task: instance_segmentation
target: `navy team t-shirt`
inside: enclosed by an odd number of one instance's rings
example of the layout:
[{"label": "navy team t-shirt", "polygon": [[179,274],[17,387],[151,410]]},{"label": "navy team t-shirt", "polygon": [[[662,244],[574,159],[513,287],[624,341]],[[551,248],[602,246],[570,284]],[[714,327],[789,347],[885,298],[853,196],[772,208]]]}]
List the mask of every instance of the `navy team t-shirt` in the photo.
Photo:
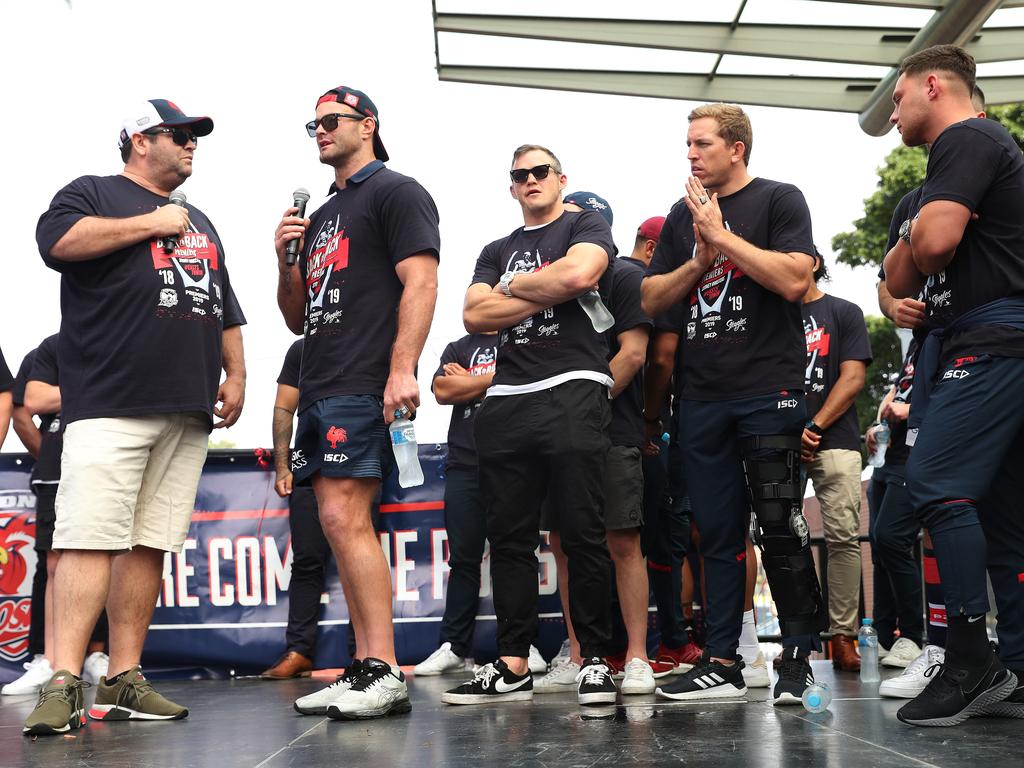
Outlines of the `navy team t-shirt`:
[{"label": "navy team t-shirt", "polygon": [[[543,310],[499,332],[499,357],[494,382],[495,387],[525,387],[560,375],[580,371],[591,372],[610,382],[610,370],[607,364],[607,344],[603,335],[594,330],[593,324],[577,300],[573,299]],[[564,257],[572,246],[581,243],[596,244],[606,252],[611,267],[615,248],[609,226],[600,214],[590,209],[579,212],[565,211],[556,219],[545,225],[533,227],[520,227],[509,235],[485,246],[477,261],[472,283],[495,286],[505,272],[528,273],[542,269]],[[602,290],[607,283],[607,269],[602,280]]]},{"label": "navy team t-shirt", "polygon": [[14,384],[14,379],[3,355],[2,349],[0,352],[0,392],[10,391]]},{"label": "navy team t-shirt", "polygon": [[[606,334],[610,361],[620,350],[618,338],[620,334],[641,326],[649,328],[654,324],[641,308],[641,287],[646,265],[629,257],[623,257],[613,260],[608,306],[615,318],[615,325]],[[612,446],[620,446],[642,448],[644,443],[643,402],[644,398],[643,371],[642,367],[626,387],[611,402],[612,418],[610,428],[610,438]]]},{"label": "navy team t-shirt", "polygon": [[[439,366],[433,377],[445,376],[444,366],[449,363],[457,363],[475,377],[494,373],[497,355],[497,335],[476,333],[467,335],[447,345],[441,356]],[[483,401],[483,396],[471,402],[453,404],[448,434],[448,453],[446,468],[476,469],[478,464],[473,427],[476,414]]]},{"label": "navy team t-shirt", "polygon": [[397,311],[403,288],[394,268],[400,261],[423,252],[439,259],[440,245],[438,210],[428,192],[415,180],[386,168],[382,162],[374,160],[347,180],[344,190],[331,185],[331,197],[310,217],[311,223],[306,233],[304,258],[298,261],[306,288],[305,340],[300,381],[300,411],[327,397],[358,394],[382,396],[390,370],[391,351],[397,329]]},{"label": "navy team t-shirt", "polygon": [[[59,482],[61,475],[61,459],[63,446],[64,421],[61,413],[41,415],[40,431],[41,437],[39,456],[33,475],[33,483],[53,484]],[[58,355],[59,333],[46,337],[35,351],[31,369],[26,380],[39,381],[52,386],[59,386],[59,372]],[[62,407],[64,394],[61,389]]]},{"label": "navy team t-shirt", "polygon": [[[682,372],[682,398],[699,401],[722,401],[803,388],[805,343],[799,302],[791,302],[755,282],[720,252],[711,267],[698,281],[685,303],[681,343],[685,366]],[[756,177],[740,190],[718,199],[727,228],[757,248],[786,253],[805,253],[812,260],[814,252],[810,214],[802,193],[795,186]],[[669,273],[694,257],[696,251],[691,214],[682,200],[676,203],[665,220],[648,275]]]},{"label": "navy team t-shirt", "polygon": [[59,351],[63,415],[65,422],[91,418],[191,412],[212,413],[222,369],[222,336],[224,329],[246,323],[231,287],[220,238],[206,215],[188,203],[191,231],[181,237],[173,253],[165,253],[163,239],[155,238],[134,244],[100,258],[77,262],[57,260],[50,255],[53,246],[83,217],[124,218],[147,214],[169,201],[121,175],[104,177],[82,176],[59,191],[37,224],[36,239],[45,264],[61,273],[61,325]]},{"label": "navy team t-shirt", "polygon": [[279,376],[276,383],[299,389],[301,362],[304,340],[300,338],[291,344],[286,353]]}]

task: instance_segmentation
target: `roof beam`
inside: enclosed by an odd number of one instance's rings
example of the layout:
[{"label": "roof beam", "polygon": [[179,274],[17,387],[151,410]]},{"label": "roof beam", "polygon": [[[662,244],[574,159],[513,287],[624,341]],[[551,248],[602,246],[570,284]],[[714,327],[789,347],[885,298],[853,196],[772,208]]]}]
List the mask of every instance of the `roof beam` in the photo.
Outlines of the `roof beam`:
[{"label": "roof beam", "polygon": [[984,92],[986,105],[991,106],[1021,102],[1021,93],[1024,93],[1024,76],[1004,76],[979,79],[978,83]]},{"label": "roof beam", "polygon": [[711,82],[704,73],[631,72],[586,70],[443,65],[439,67],[439,79],[444,81],[649,97],[679,99],[702,102],[721,101],[755,105],[851,112],[858,112],[863,105],[865,94],[873,88],[878,79],[863,79],[719,75]]},{"label": "roof beam", "polygon": [[[816,2],[823,2],[838,3],[850,5],[882,6],[936,11],[941,10],[951,2],[955,2],[957,0],[812,0]],[[1024,7],[1024,0],[1005,0],[1000,7],[1005,9]]]}]

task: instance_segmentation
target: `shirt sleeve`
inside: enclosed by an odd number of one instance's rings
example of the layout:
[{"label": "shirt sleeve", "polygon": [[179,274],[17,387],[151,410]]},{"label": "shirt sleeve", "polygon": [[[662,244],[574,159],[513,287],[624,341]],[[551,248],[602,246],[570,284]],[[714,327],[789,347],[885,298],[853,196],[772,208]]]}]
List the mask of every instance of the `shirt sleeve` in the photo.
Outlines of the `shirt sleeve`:
[{"label": "shirt sleeve", "polygon": [[396,186],[385,195],[382,201],[380,211],[386,246],[393,264],[420,253],[429,253],[438,259],[440,251],[439,218],[438,211],[430,194],[417,182],[410,180]]},{"label": "shirt sleeve", "polygon": [[641,268],[634,268],[630,265],[617,263],[613,268],[615,270],[622,269],[622,275],[613,275],[612,288],[610,299],[610,309],[615,319],[615,324],[613,330],[616,336],[639,326],[645,326],[649,327],[653,324],[650,318],[643,312],[641,304],[641,285],[644,274]]},{"label": "shirt sleeve", "polygon": [[587,243],[599,246],[607,252],[610,266],[616,252],[611,230],[605,219],[595,211],[587,209],[581,212],[574,217],[569,237],[568,248],[581,243]]},{"label": "shirt sleeve", "polygon": [[226,329],[237,326],[245,325],[247,322],[233,289],[227,269],[226,264],[222,261],[220,266],[222,274],[223,306],[223,328]]},{"label": "shirt sleeve", "polygon": [[38,381],[54,386],[59,386],[58,343],[58,336],[55,334],[43,340],[36,351],[31,371],[28,379]]},{"label": "shirt sleeve", "polygon": [[841,335],[840,362],[852,360],[858,360],[870,364],[872,360],[872,351],[862,310],[856,305],[849,302],[843,302],[841,316]]},{"label": "shirt sleeve", "polygon": [[95,189],[90,177],[82,177],[72,182],[59,191],[52,200],[48,209],[41,216],[36,227],[36,239],[42,259],[48,266],[58,271],[62,271],[66,263],[52,258],[50,254],[55,244],[82,218],[98,215]]},{"label": "shirt sleeve", "polygon": [[500,249],[500,240],[485,246],[477,260],[471,284],[481,283],[492,287],[498,283],[502,273],[498,265],[498,256]]},{"label": "shirt sleeve", "polygon": [[456,342],[452,342],[447,345],[441,355],[438,367],[434,374],[434,378],[445,375],[443,370],[445,365],[449,363],[454,363],[463,364],[460,360]]},{"label": "shirt sleeve", "polygon": [[14,384],[14,379],[3,355],[2,350],[0,350],[0,392],[10,391]]},{"label": "shirt sleeve", "polygon": [[922,187],[920,207],[937,200],[946,200],[960,203],[973,212],[977,210],[983,198],[998,173],[1003,167],[1005,149],[990,137],[965,123],[948,127],[933,144],[929,154],[926,179]]},{"label": "shirt sleeve", "polygon": [[24,358],[14,379],[12,390],[13,404],[16,406],[24,406],[24,401],[25,389],[30,375],[35,355],[35,350],[31,350]]},{"label": "shirt sleeve", "polygon": [[810,212],[802,192],[792,185],[782,185],[779,191],[773,197],[770,221],[769,240],[767,246],[769,250],[785,253],[804,253],[814,259],[814,248]]},{"label": "shirt sleeve", "polygon": [[299,383],[303,345],[303,339],[297,339],[289,348],[285,356],[281,371],[277,379],[277,383],[295,388],[299,388]]},{"label": "shirt sleeve", "polygon": [[683,211],[688,215],[688,211],[682,203],[677,202],[669,213],[662,227],[653,257],[647,271],[648,276],[665,274],[674,270],[687,261],[690,255],[681,253],[676,231],[684,222]]}]

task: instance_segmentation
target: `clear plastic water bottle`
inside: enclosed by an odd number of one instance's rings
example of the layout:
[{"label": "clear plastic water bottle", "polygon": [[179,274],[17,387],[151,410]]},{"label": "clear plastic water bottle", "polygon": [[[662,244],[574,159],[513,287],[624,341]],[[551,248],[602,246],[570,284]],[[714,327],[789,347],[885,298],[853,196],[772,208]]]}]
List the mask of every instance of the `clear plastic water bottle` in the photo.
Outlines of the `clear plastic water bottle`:
[{"label": "clear plastic water bottle", "polygon": [[874,621],[870,618],[863,618],[862,626],[858,634],[858,643],[861,663],[860,674],[861,683],[875,683],[880,681],[878,651],[878,635],[872,625]]},{"label": "clear plastic water bottle", "polygon": [[883,419],[879,424],[875,430],[876,450],[868,457],[868,463],[873,467],[883,467],[885,460],[885,455],[890,441],[891,431],[887,420]]},{"label": "clear plastic water bottle", "polygon": [[596,332],[602,333],[613,327],[615,322],[614,317],[604,303],[598,291],[593,290],[578,297],[578,303],[589,317]]},{"label": "clear plastic water bottle", "polygon": [[392,446],[399,473],[399,485],[403,488],[415,487],[423,484],[424,477],[419,460],[414,425],[408,418],[396,418],[391,424],[389,429]]},{"label": "clear plastic water bottle", "polygon": [[832,700],[832,693],[830,688],[826,683],[816,682],[804,689],[802,696],[802,700],[805,710],[811,713],[820,713],[827,710]]}]

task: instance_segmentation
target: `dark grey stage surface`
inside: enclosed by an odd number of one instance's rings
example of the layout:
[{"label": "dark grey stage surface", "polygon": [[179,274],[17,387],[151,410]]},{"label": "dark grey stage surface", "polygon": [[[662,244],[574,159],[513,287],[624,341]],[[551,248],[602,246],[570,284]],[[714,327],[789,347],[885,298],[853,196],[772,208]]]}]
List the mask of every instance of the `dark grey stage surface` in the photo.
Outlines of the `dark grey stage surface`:
[{"label": "dark grey stage surface", "polygon": [[166,723],[91,723],[71,737],[24,738],[21,725],[36,698],[3,696],[0,702],[0,767],[79,766],[125,767],[250,766],[318,768],[322,766],[501,766],[626,766],[709,765],[722,768],[757,766],[975,766],[1024,764],[1021,746],[1024,720],[971,719],[959,727],[942,729],[911,728],[894,719],[900,701],[876,699],[877,686],[861,686],[855,675],[833,675],[829,662],[814,662],[815,676],[833,686],[835,697],[830,712],[812,716],[799,707],[772,707],[764,689],[751,690],[744,700],[679,704],[650,696],[632,696],[609,708],[578,707],[573,694],[535,696],[533,702],[469,707],[442,706],[438,694],[464,679],[459,675],[416,679],[410,685],[413,713],[389,719],[354,723],[297,715],[291,701],[325,684],[312,679],[269,682],[254,680],[157,681],[160,692],[191,708],[188,720]]}]

